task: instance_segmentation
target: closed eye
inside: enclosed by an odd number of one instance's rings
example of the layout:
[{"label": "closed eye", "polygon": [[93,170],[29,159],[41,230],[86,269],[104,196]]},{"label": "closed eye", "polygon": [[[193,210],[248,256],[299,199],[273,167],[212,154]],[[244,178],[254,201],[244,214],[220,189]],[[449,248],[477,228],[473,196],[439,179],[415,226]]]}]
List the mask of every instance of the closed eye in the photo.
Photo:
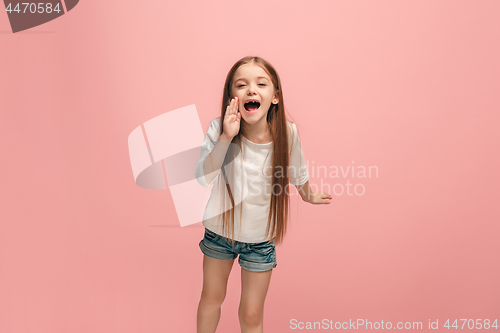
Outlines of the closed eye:
[{"label": "closed eye", "polygon": [[[243,85],[238,85],[237,87],[239,88],[244,86],[246,85],[241,84]],[[266,84],[259,84],[259,86],[266,86]]]}]

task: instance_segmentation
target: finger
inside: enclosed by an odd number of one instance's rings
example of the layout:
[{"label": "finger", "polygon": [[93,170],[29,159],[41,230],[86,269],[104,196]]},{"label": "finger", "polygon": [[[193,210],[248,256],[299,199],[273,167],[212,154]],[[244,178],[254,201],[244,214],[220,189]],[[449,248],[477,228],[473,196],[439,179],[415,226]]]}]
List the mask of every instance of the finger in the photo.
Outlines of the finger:
[{"label": "finger", "polygon": [[231,109],[231,113],[234,114],[235,114],[235,108],[236,102],[236,98],[233,98],[232,100]]},{"label": "finger", "polygon": [[230,106],[230,114],[234,114],[234,110],[233,112],[234,106],[234,97],[231,101]]},{"label": "finger", "polygon": [[238,111],[239,107],[239,102],[238,97],[235,97],[235,104],[234,109],[235,115]]}]

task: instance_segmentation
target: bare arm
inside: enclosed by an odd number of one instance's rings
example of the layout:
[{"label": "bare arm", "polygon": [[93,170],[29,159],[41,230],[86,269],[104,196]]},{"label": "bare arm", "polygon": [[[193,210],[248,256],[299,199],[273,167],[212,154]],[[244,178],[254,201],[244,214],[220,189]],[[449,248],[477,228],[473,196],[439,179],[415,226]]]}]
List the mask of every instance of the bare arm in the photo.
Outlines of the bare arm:
[{"label": "bare arm", "polygon": [[300,185],[296,186],[297,189],[303,201],[313,204],[330,204],[332,198],[330,194],[322,192],[312,192],[310,187],[309,180],[307,182],[302,185]]},{"label": "bare arm", "polygon": [[222,133],[213,149],[203,162],[203,170],[207,184],[210,184],[211,181],[218,176],[221,167],[228,149],[229,145],[233,138],[228,137],[225,133]]}]

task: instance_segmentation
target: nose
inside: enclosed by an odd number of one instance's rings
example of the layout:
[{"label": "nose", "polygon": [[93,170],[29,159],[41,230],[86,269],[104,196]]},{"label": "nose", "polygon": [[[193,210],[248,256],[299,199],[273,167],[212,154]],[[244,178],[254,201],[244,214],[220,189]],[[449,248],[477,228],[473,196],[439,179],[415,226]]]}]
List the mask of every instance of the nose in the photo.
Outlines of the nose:
[{"label": "nose", "polygon": [[255,88],[253,84],[249,84],[248,88],[248,92],[249,96],[250,94],[254,94],[255,92]]}]

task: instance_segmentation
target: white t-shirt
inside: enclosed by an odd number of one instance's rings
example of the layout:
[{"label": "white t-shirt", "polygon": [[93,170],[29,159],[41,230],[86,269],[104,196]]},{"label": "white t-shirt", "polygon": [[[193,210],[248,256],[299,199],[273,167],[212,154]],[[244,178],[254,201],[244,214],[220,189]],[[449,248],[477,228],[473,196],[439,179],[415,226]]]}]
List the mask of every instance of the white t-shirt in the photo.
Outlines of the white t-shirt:
[{"label": "white t-shirt", "polygon": [[[250,243],[255,243],[267,241],[266,232],[267,223],[270,207],[272,177],[272,142],[261,144],[253,143],[241,134],[242,151],[233,162],[234,172],[237,178],[231,188],[235,204],[234,215],[234,239],[241,242]],[[215,178],[208,185],[203,170],[203,162],[216,145],[220,136],[221,116],[212,120],[202,142],[200,161],[196,165],[195,176],[200,185],[207,187],[213,184],[211,195],[206,207],[202,223],[205,227],[213,232],[231,238],[231,231],[229,235],[224,235],[222,224],[217,222],[216,215],[222,213],[220,199],[218,201],[219,182],[222,178],[220,170]],[[289,122],[289,150],[290,152],[288,173],[290,183],[297,186],[305,183],[309,180],[309,175],[301,147],[296,124]],[[276,187],[274,192],[279,194],[280,189]],[[240,215],[240,204],[243,210]],[[287,188],[288,193],[291,193],[291,189]],[[230,196],[226,192],[226,199]],[[238,145],[232,144],[235,148]]]}]

